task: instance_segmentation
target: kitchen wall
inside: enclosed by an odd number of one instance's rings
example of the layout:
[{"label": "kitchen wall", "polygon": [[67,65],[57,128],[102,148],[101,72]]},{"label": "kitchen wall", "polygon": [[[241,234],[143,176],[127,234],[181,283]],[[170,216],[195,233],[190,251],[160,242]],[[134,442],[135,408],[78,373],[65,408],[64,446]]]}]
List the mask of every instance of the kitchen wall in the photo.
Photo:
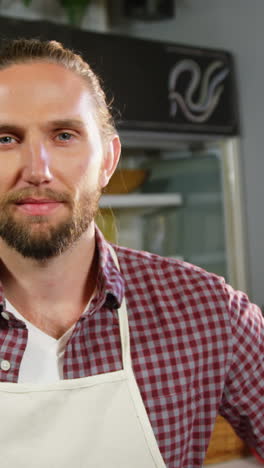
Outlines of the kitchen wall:
[{"label": "kitchen wall", "polygon": [[[107,0],[92,0],[92,5],[84,20],[83,27],[92,30],[114,32],[138,37],[206,47],[226,49],[234,53],[236,62],[242,129],[240,146],[241,152],[241,162],[243,181],[244,209],[249,286],[248,290],[252,299],[260,305],[264,304],[264,289],[263,285],[264,267],[264,185],[263,180],[264,168],[263,139],[262,121],[264,117],[263,100],[264,59],[264,50],[263,46],[264,34],[263,30],[264,4],[263,0],[176,0],[176,16],[173,20],[148,23],[140,22],[122,21],[116,12],[115,21],[109,24],[104,5]],[[23,6],[20,0],[1,0],[0,14],[35,19],[42,18],[66,23],[66,18],[62,9],[54,4],[54,0],[34,0],[30,10]],[[121,0],[115,0],[114,4],[117,8]]]},{"label": "kitchen wall", "polygon": [[[59,0],[33,0],[29,7],[27,7],[23,4],[23,0],[0,0],[0,14],[6,16],[34,20],[34,19],[38,20],[42,19],[58,23],[67,24],[68,20],[64,10],[60,5]],[[83,28],[95,31],[104,32],[107,28],[107,15],[105,6],[107,0],[90,0],[89,8],[87,8],[85,16],[83,19]]]}]

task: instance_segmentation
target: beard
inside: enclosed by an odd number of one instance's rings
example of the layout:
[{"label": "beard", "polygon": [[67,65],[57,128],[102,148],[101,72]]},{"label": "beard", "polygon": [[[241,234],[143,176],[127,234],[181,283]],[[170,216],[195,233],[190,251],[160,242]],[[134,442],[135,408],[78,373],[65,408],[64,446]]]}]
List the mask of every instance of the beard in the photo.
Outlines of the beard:
[{"label": "beard", "polygon": [[[73,200],[71,196],[65,192],[58,193],[48,189],[40,191],[29,189],[24,189],[3,197],[0,200],[0,236],[6,243],[10,247],[14,249],[24,257],[34,259],[43,262],[53,257],[60,255],[74,244],[87,230],[94,218],[98,210],[99,200],[101,195],[101,191],[98,187],[92,191],[83,193],[78,202]],[[24,199],[29,197],[48,198],[65,203],[70,207],[70,214],[64,220],[57,223],[57,225],[52,225],[45,215],[31,216],[26,219],[17,219],[12,209],[15,204]]]}]

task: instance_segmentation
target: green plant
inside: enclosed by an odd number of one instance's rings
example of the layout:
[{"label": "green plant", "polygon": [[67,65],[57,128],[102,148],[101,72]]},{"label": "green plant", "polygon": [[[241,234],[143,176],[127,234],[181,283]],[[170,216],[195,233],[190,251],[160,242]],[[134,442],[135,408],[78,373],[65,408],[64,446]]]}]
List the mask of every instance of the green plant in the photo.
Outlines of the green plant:
[{"label": "green plant", "polygon": [[[69,21],[71,25],[80,25],[83,17],[85,13],[86,9],[90,2],[90,0],[57,0],[59,3],[65,10],[67,14]],[[32,0],[22,0],[23,4],[28,7],[32,2]]]}]

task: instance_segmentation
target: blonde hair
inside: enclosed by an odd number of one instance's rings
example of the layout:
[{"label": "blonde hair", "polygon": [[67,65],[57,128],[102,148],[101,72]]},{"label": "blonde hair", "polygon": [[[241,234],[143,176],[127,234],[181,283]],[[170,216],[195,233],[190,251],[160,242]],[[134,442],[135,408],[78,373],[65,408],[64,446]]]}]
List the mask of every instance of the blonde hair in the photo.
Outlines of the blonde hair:
[{"label": "blonde hair", "polygon": [[110,106],[106,101],[106,96],[100,84],[98,76],[94,73],[90,66],[81,56],[66,48],[60,43],[56,41],[44,41],[37,39],[28,39],[22,38],[20,39],[6,39],[2,41],[0,48],[0,70],[16,64],[37,62],[40,61],[45,61],[61,65],[70,70],[85,80],[87,84],[94,102],[95,114],[103,139],[107,141],[112,136],[116,133],[114,121],[110,111]]}]

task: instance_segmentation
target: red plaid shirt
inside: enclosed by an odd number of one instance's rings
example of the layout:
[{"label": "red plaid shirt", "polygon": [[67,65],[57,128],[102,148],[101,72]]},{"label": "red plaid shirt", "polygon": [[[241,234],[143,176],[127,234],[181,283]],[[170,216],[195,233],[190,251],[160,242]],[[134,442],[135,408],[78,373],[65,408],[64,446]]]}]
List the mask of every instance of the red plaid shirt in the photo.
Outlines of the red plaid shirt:
[{"label": "red plaid shirt", "polygon": [[[120,273],[116,268],[109,252],[107,244],[98,230],[97,242],[100,259],[97,293],[85,314],[79,319],[67,344],[64,359],[64,379],[78,378],[122,369],[121,351],[117,310],[124,293],[126,297],[131,339],[131,350],[134,373],[162,455],[168,468],[194,468],[202,465],[217,413],[227,418],[239,435],[264,458],[264,321],[260,310],[249,302],[245,294],[233,291],[222,279],[199,268],[174,259],[162,258],[153,254],[115,246],[120,266]],[[0,315],[0,360],[10,360],[11,368],[7,371],[0,370],[0,380],[4,382],[17,382],[21,362],[27,342],[27,330],[25,324],[12,316],[8,321]],[[0,299],[4,310],[4,295]]]}]

